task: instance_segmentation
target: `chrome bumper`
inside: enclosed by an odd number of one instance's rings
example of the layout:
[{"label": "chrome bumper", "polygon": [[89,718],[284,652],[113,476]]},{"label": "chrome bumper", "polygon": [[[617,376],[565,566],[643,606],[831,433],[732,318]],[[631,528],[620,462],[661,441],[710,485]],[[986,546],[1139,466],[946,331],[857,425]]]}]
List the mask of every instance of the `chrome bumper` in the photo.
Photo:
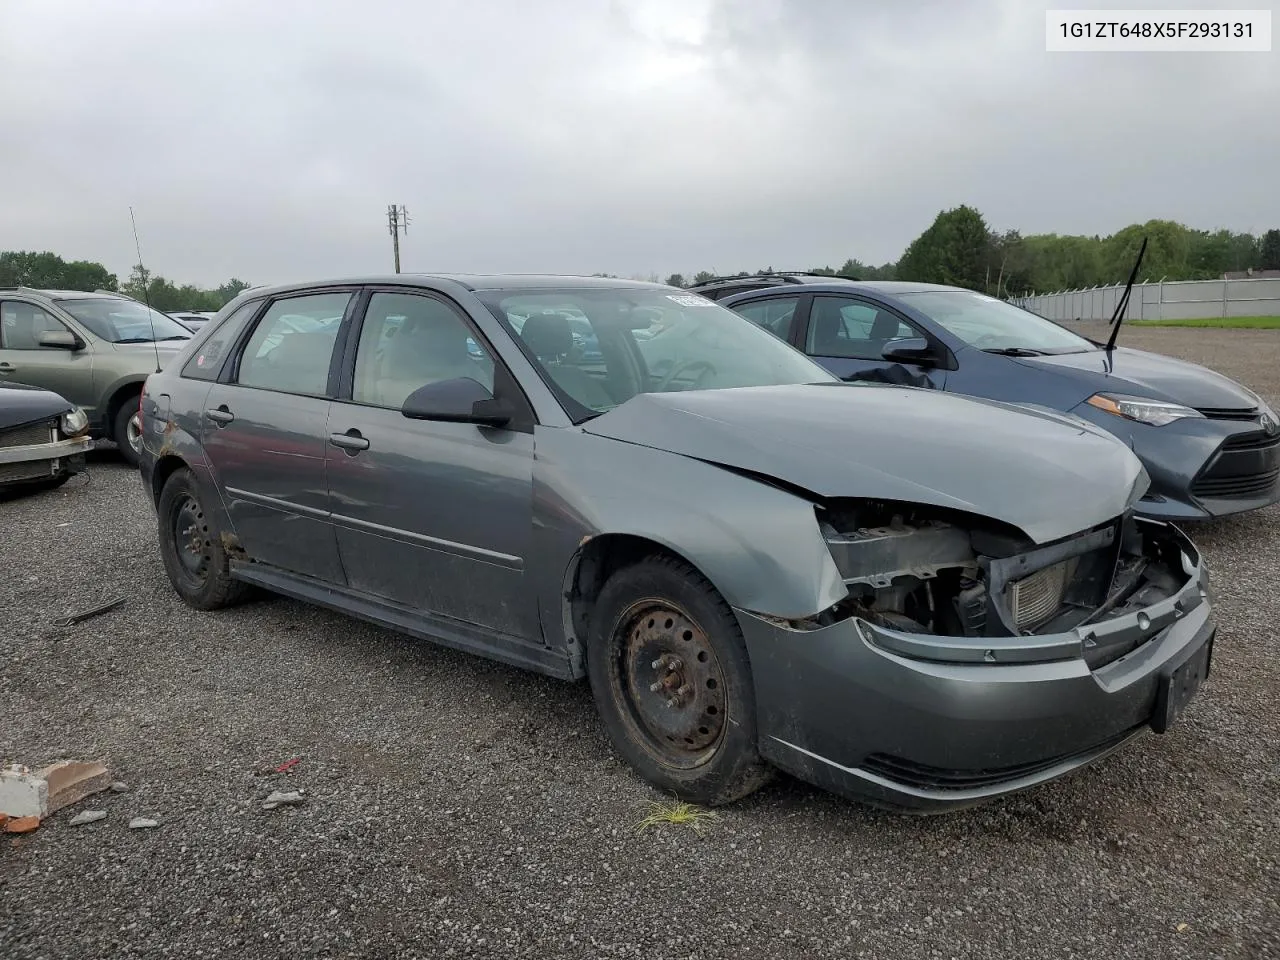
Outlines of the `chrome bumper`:
[{"label": "chrome bumper", "polygon": [[84,454],[94,448],[94,442],[89,437],[84,436],[48,443],[6,447],[0,447],[0,464],[23,463],[42,460],[50,460]]}]

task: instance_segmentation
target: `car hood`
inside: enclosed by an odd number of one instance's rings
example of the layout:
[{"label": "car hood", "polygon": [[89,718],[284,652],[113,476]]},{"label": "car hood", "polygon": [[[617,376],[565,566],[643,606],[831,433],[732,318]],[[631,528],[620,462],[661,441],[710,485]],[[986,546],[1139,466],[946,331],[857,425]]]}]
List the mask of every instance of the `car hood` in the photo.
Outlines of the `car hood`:
[{"label": "car hood", "polygon": [[1109,353],[1104,350],[1016,359],[1018,363],[1035,368],[1050,368],[1059,373],[1082,381],[1082,401],[1093,393],[1103,391],[1128,394],[1178,403],[1195,408],[1253,408],[1258,402],[1251,393],[1235,381],[1199,365],[1173,358],[1134,349],[1117,348]]},{"label": "car hood", "polygon": [[72,409],[72,404],[57,393],[37,387],[14,383],[0,383],[0,429],[8,429],[59,415]]},{"label": "car hood", "polygon": [[1040,544],[1071,535],[1119,515],[1146,491],[1149,481],[1140,461],[1112,435],[1075,417],[936,391],[872,384],[838,383],[641,394],[582,425],[588,433],[684,455],[732,469],[750,472],[802,489],[819,498],[860,497],[923,503],[970,512],[1011,524]]},{"label": "car hood", "polygon": [[150,358],[150,364],[155,364],[158,355],[160,368],[164,369],[173,358],[192,341],[189,339],[181,340],[138,343],[115,343],[111,346],[119,353],[142,358]]}]

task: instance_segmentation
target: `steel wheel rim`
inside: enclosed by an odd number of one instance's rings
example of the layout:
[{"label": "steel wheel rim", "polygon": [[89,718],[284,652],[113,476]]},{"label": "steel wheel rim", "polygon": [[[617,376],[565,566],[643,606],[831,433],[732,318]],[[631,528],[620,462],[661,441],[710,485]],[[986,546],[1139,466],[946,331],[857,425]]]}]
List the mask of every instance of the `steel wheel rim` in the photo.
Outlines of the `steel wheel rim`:
[{"label": "steel wheel rim", "polygon": [[202,584],[206,579],[211,558],[211,546],[208,536],[208,527],[198,502],[192,496],[184,496],[174,511],[171,532],[173,536],[174,550],[181,574],[192,583]]},{"label": "steel wheel rim", "polygon": [[725,678],[709,637],[691,616],[669,601],[646,598],[629,606],[616,621],[610,682],[616,701],[622,708],[623,716],[647,752],[666,765],[686,769],[706,764],[714,755],[724,737],[726,727]]}]

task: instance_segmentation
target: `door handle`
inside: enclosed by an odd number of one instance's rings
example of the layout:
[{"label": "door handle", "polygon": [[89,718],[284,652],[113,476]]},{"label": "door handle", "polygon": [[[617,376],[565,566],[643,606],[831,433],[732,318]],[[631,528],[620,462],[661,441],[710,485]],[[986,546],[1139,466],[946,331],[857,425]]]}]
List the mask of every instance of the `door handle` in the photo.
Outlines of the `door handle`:
[{"label": "door handle", "polygon": [[0,362],[0,372],[13,372],[17,369],[13,365],[7,362]]},{"label": "door handle", "polygon": [[329,440],[332,445],[344,449],[351,455],[369,448],[370,444],[368,439],[365,438],[354,428],[344,433],[336,433],[330,434]]},{"label": "door handle", "polygon": [[206,418],[212,421],[221,427],[230,423],[235,419],[233,414],[224,404],[215,409],[206,409],[205,414]]}]

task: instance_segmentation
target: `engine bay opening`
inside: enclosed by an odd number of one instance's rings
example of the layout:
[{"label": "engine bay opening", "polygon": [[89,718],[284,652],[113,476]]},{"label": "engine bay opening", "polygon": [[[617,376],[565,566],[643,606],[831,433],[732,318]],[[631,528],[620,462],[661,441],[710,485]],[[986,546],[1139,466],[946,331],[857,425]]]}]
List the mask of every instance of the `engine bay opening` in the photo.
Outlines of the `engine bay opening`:
[{"label": "engine bay opening", "polygon": [[848,500],[824,503],[816,508],[821,529],[849,596],[808,621],[787,624],[794,629],[814,629],[854,616],[891,630],[961,637],[1000,637],[1057,633],[1131,613],[1175,594],[1188,581],[1181,550],[1162,524],[1126,515],[1055,543],[1037,546],[1017,530],[973,515],[904,503]]}]

